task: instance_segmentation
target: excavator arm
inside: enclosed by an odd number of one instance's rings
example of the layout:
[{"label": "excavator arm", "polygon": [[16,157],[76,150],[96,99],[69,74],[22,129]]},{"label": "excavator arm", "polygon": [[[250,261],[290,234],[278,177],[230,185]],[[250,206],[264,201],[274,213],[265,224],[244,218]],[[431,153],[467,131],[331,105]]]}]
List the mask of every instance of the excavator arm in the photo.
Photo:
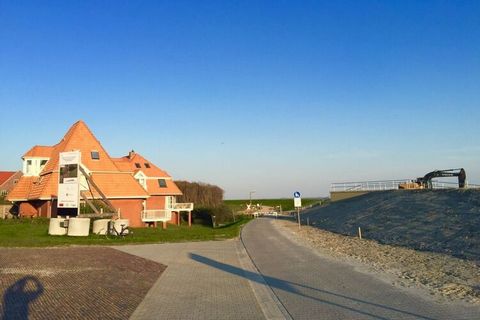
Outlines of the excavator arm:
[{"label": "excavator arm", "polygon": [[459,188],[463,188],[465,187],[466,175],[465,170],[462,168],[458,169],[455,169],[437,170],[427,173],[424,177],[417,178],[416,182],[422,186],[423,188],[432,189],[432,180],[433,178],[442,177],[458,177]]}]

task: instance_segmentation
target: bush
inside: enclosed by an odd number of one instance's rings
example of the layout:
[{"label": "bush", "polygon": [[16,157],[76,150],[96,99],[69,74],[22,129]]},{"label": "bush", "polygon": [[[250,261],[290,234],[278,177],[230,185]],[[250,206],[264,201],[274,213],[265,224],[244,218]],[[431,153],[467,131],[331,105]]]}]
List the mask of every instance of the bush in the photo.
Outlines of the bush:
[{"label": "bush", "polygon": [[195,208],[192,212],[192,217],[193,223],[197,224],[208,225],[212,226],[212,218],[211,220],[212,212],[212,208]]},{"label": "bush", "polygon": [[196,206],[208,208],[216,208],[222,205],[223,201],[223,195],[224,191],[220,187],[206,183],[198,182],[178,181],[174,181],[183,194],[177,197],[177,202],[193,202]]},{"label": "bush", "polygon": [[215,217],[215,224],[218,225],[225,224],[233,221],[233,212],[227,205],[221,205],[215,208],[201,207],[203,208],[197,208],[192,211],[192,218],[194,223],[198,223],[206,225],[212,225],[213,221],[213,217]]}]

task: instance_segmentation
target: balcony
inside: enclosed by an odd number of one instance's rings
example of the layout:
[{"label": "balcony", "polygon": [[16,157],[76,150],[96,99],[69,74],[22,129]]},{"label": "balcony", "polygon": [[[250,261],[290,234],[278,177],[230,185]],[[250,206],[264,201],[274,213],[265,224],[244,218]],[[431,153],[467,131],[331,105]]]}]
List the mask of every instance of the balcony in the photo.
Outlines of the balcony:
[{"label": "balcony", "polygon": [[173,211],[192,211],[194,208],[194,204],[192,203],[174,203],[171,209]]},{"label": "balcony", "polygon": [[167,222],[171,220],[172,216],[171,210],[143,210],[141,214],[142,221],[145,222]]}]

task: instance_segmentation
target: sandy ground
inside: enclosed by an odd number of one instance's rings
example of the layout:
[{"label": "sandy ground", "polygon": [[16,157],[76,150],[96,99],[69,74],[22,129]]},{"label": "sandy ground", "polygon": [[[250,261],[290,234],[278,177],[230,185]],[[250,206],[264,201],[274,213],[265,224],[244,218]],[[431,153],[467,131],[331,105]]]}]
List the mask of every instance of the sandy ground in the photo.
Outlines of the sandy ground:
[{"label": "sandy ground", "polygon": [[341,235],[313,227],[303,226],[299,229],[296,223],[284,220],[277,220],[276,225],[282,229],[286,235],[297,241],[314,249],[320,254],[327,255],[349,262],[360,263],[365,266],[368,272],[372,272],[391,282],[393,285],[423,291],[437,300],[461,301],[470,304],[480,305],[480,267],[473,262],[456,258],[443,254],[417,251],[412,249],[390,245],[380,244],[376,241]]}]

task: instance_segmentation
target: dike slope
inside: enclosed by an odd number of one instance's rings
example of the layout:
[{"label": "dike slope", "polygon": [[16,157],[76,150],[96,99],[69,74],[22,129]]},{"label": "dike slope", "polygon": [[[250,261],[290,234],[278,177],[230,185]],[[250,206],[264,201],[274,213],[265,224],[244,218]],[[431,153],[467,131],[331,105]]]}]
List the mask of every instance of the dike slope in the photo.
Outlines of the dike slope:
[{"label": "dike slope", "polygon": [[378,192],[373,192],[357,197],[332,203],[323,207],[314,207],[301,216],[304,223],[308,216],[311,226],[346,235],[358,236],[358,227],[361,227],[364,238],[376,240],[381,243],[402,246],[420,250],[438,252],[473,261],[480,266],[480,190],[398,190]]}]

